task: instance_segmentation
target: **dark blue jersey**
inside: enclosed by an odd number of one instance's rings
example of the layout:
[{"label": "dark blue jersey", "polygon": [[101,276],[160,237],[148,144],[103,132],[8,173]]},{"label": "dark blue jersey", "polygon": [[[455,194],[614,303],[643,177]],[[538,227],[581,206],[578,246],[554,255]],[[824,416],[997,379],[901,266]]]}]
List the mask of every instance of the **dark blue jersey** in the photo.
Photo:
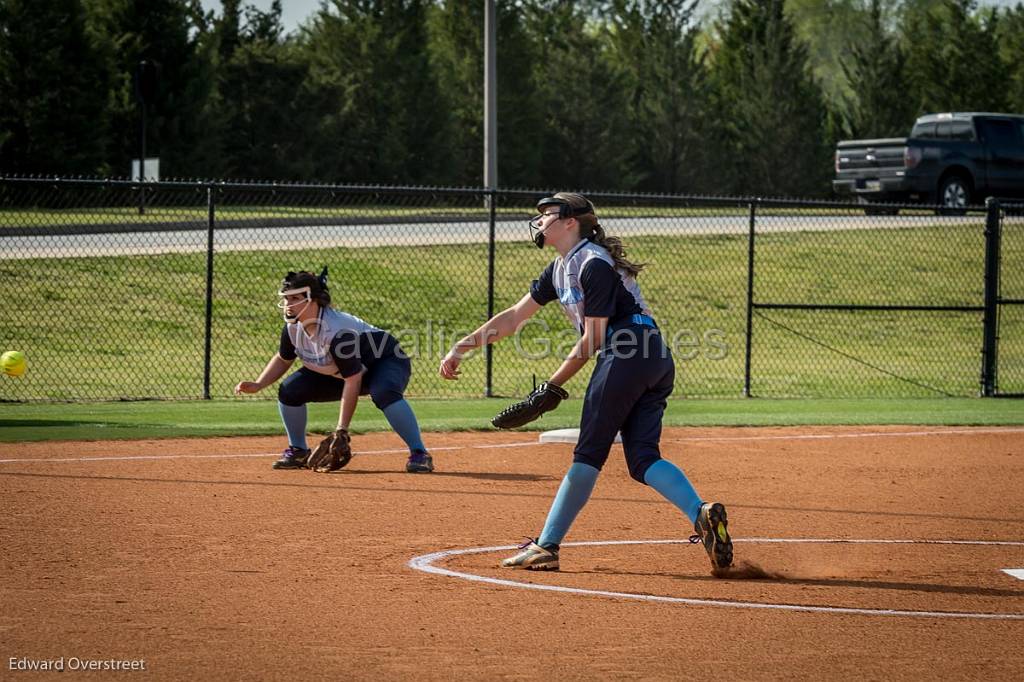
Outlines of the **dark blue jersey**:
[{"label": "dark blue jersey", "polygon": [[582,333],[584,317],[608,317],[610,326],[635,314],[651,315],[651,311],[644,300],[635,277],[624,271],[616,270],[611,256],[605,248],[588,240],[581,240],[563,259],[560,255],[548,265],[537,280],[532,283],[530,291],[532,298],[542,306],[557,299],[571,323]]}]

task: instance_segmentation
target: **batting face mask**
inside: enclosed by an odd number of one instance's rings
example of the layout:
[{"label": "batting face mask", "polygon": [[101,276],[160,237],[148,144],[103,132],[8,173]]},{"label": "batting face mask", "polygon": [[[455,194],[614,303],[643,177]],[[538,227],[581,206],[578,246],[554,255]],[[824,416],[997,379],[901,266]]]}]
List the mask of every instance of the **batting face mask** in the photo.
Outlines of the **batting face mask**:
[{"label": "batting face mask", "polygon": [[[286,290],[282,290],[278,292],[280,299],[277,304],[277,307],[282,310],[282,314],[285,321],[291,323],[295,322],[298,318],[308,307],[312,303],[311,288],[308,286],[299,288]],[[298,310],[293,310],[298,306],[303,306]],[[302,295],[301,299],[295,298]]]}]

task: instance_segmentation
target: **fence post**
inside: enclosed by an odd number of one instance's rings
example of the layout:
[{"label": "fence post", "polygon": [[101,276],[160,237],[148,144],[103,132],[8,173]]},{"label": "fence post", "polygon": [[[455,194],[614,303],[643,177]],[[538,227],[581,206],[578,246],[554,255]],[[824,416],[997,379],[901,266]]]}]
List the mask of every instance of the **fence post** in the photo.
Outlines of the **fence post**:
[{"label": "fence post", "polygon": [[206,281],[204,367],[203,392],[203,398],[207,400],[211,399],[211,366],[212,344],[212,309],[213,287],[213,262],[215,215],[215,203],[212,183],[207,185],[207,205],[208,213],[207,236]]},{"label": "fence post", "polygon": [[751,378],[752,328],[754,282],[755,242],[756,207],[758,200],[754,198],[749,205],[748,253],[746,328],[745,341],[744,384],[743,393],[744,397],[750,397]]},{"label": "fence post", "polygon": [[996,395],[997,385],[998,308],[1000,276],[1000,205],[998,200],[989,196],[985,201],[987,210],[985,236],[984,306],[981,381],[981,397],[991,397]]},{"label": "fence post", "polygon": [[[488,188],[489,217],[488,275],[487,319],[491,318],[494,314],[495,286],[496,221],[496,210],[497,192],[492,188]],[[493,349],[492,344],[487,344],[484,348],[486,364],[485,397],[493,397]]]}]

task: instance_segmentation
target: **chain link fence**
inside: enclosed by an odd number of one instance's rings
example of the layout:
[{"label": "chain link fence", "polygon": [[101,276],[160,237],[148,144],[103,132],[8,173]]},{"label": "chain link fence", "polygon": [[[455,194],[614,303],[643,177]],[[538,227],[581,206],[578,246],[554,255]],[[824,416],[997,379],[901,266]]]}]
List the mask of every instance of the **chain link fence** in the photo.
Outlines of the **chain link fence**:
[{"label": "chain link fence", "polygon": [[1024,202],[1005,202],[1001,215],[1000,274],[998,310],[998,350],[997,385],[1000,395],[1024,396]]},{"label": "chain link fence", "polygon": [[[329,267],[333,305],[392,332],[413,359],[412,396],[453,397],[521,394],[554,371],[576,338],[557,305],[547,306],[518,334],[465,361],[460,381],[442,381],[435,368],[452,342],[522,297],[553,255],[530,244],[527,223],[542,192],[447,188],[366,187],[186,182],[141,182],[0,178],[0,291],[6,304],[0,329],[3,348],[25,351],[30,369],[22,378],[1,383],[0,400],[65,401],[228,397],[237,381],[255,378],[276,351],[282,323],[275,296],[285,271]],[[978,395],[984,320],[986,214],[976,209],[955,217],[907,206],[897,215],[866,215],[862,207],[814,202],[769,202],[749,199],[588,193],[607,232],[622,237],[631,260],[648,264],[640,276],[641,287],[677,360],[677,397]],[[1020,306],[1000,305],[999,390],[1024,389],[1024,313]],[[1021,219],[1006,216],[1002,256],[1002,298],[1024,295]]]},{"label": "chain link fence", "polygon": [[776,205],[758,206],[755,235],[750,394],[776,396],[848,395],[859,396],[945,396],[978,394],[981,365],[986,211],[969,209],[962,215],[935,215],[933,211],[905,210],[896,216],[865,216],[851,208],[844,211]]}]

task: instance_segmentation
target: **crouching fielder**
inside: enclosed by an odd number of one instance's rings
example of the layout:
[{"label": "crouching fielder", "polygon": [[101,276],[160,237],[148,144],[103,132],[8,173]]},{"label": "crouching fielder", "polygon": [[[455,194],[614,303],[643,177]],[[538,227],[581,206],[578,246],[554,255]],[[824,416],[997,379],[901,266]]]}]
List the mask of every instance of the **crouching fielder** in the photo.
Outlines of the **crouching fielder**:
[{"label": "crouching fielder", "polygon": [[[417,420],[403,394],[411,375],[411,362],[392,335],[350,314],[332,308],[325,267],[319,276],[306,272],[288,272],[282,282],[279,305],[286,323],[281,332],[279,349],[255,381],[242,381],[235,388],[235,394],[255,393],[281,379],[298,357],[303,366],[281,384],[278,391],[279,410],[288,438],[288,447],[272,467],[276,469],[302,469],[309,465],[317,470],[331,470],[343,467],[350,457],[348,429],[361,395],[369,396],[410,450],[406,471],[413,473],[433,472],[432,459],[423,445]],[[312,454],[306,443],[307,403],[339,401],[340,407],[337,429]],[[310,461],[311,455],[319,462],[315,466]]]},{"label": "crouching fielder", "polygon": [[642,296],[636,278],[642,267],[627,260],[620,239],[606,236],[590,201],[579,194],[560,192],[537,203],[538,215],[529,222],[534,242],[540,249],[549,244],[558,254],[518,303],[498,314],[454,345],[440,364],[440,375],[455,380],[464,353],[514,333],[523,323],[547,303],[557,300],[581,336],[574,348],[551,378],[524,401],[499,414],[493,424],[502,427],[518,426],[555,407],[567,394],[562,387],[595,355],[595,365],[585,395],[578,440],[571,465],[560,486],[540,535],[521,546],[519,553],[501,562],[503,567],[536,570],[558,570],[560,544],[590,496],[616,436],[621,431],[625,456],[632,478],[655,489],[689,518],[711,561],[713,572],[732,565],[732,543],[727,530],[727,513],[722,503],[705,503],[678,466],[661,458],[659,446],[666,399],[673,389],[675,371],[672,357]]}]

